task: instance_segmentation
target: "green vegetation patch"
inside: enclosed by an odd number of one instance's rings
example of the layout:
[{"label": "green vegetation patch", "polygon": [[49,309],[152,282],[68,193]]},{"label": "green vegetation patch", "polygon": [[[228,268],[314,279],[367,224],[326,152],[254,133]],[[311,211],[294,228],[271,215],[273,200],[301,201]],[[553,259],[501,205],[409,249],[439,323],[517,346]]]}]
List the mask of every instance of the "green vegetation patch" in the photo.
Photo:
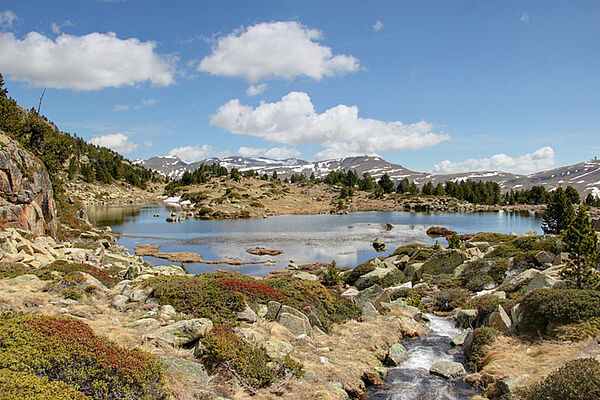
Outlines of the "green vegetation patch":
[{"label": "green vegetation patch", "polygon": [[537,384],[524,392],[522,397],[526,400],[553,400],[557,399],[566,400],[587,400],[600,399],[600,362],[592,358],[580,359],[569,362]]},{"label": "green vegetation patch", "polygon": [[168,399],[168,393],[164,381],[164,371],[158,359],[149,354],[137,349],[127,350],[101,337],[96,336],[90,328],[82,322],[71,318],[56,318],[37,315],[3,312],[0,316],[0,369],[7,369],[70,385],[82,393],[94,399],[114,399],[125,398],[148,399]]},{"label": "green vegetation patch", "polygon": [[49,381],[47,377],[39,377],[33,374],[19,371],[14,371],[7,369],[0,369],[0,400],[12,400],[16,399],[37,400],[45,400],[49,399],[62,400],[85,400],[90,398],[78,391],[72,386],[62,382],[56,381]]},{"label": "green vegetation patch", "polygon": [[536,290],[528,294],[522,302],[522,318],[519,328],[525,332],[545,332],[549,326],[557,326],[586,321],[600,316],[600,291],[591,290],[563,289],[549,289],[545,288]]},{"label": "green vegetation patch", "polygon": [[333,322],[342,322],[360,316],[360,310],[351,302],[327,288],[318,282],[295,279],[271,279],[259,280],[236,273],[218,272],[189,276],[162,276],[149,279],[145,284],[153,288],[153,295],[163,304],[170,304],[179,312],[199,317],[208,318],[218,324],[236,325],[237,321],[236,313],[242,311],[246,304],[266,303],[276,301],[303,311],[312,310],[327,329]]},{"label": "green vegetation patch", "polygon": [[275,372],[268,364],[270,360],[263,349],[257,348],[252,346],[233,332],[229,326],[223,325],[216,325],[213,330],[202,339],[202,343],[206,348],[202,356],[203,363],[213,372],[221,368],[234,371],[251,386],[258,387],[262,387],[270,385],[275,378]]},{"label": "green vegetation patch", "polygon": [[600,335],[600,317],[596,317],[579,323],[573,323],[568,325],[560,326],[556,329],[557,337],[559,340],[566,341],[579,341],[584,340],[590,337],[594,337]]}]

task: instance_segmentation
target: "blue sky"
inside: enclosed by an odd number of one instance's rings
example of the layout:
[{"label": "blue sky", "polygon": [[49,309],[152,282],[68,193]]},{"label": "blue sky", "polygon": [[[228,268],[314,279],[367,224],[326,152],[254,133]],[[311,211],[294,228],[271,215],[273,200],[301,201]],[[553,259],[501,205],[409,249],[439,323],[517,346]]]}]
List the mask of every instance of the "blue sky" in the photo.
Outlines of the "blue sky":
[{"label": "blue sky", "polygon": [[600,2],[594,1],[258,1],[228,1],[212,2],[133,0],[111,1],[78,0],[44,1],[3,0],[0,4],[0,66],[11,96],[26,108],[36,107],[43,88],[47,88],[41,112],[64,130],[116,149],[131,159],[172,153],[189,161],[226,154],[292,156],[311,160],[372,153],[415,170],[439,172],[498,169],[514,172],[531,172],[583,161],[600,154],[597,129],[600,124]]}]

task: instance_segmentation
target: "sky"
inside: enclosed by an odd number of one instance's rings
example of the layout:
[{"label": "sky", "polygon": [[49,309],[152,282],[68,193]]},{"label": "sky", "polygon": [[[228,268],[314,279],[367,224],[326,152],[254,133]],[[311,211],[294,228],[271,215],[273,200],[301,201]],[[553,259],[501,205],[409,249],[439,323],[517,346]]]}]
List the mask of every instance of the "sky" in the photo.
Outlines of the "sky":
[{"label": "sky", "polygon": [[584,161],[600,154],[600,3],[596,1],[509,0],[435,1],[416,0],[350,1],[204,1],[113,0],[0,0],[0,68],[10,95],[26,108],[38,107],[39,97],[46,88],[40,112],[66,131],[135,159],[171,154],[190,162],[214,156],[240,155],[317,160],[357,155],[377,155],[413,170],[438,173],[485,170],[529,173]]}]

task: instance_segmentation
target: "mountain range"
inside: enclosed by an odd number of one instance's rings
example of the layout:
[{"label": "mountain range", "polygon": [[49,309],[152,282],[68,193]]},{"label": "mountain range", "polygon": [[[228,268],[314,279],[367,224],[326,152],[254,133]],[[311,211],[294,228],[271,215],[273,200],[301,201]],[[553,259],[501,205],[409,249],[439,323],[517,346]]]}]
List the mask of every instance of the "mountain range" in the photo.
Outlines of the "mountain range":
[{"label": "mountain range", "polygon": [[572,165],[526,175],[521,175],[498,171],[481,171],[447,174],[432,174],[410,170],[400,165],[391,163],[377,156],[359,156],[311,162],[295,158],[291,158],[278,160],[264,157],[247,157],[235,156],[220,158],[211,158],[189,164],[175,155],[153,157],[146,160],[136,160],[134,163],[156,171],[173,179],[179,179],[185,171],[193,172],[201,165],[216,163],[229,169],[236,168],[241,171],[253,170],[260,174],[272,175],[275,170],[280,178],[288,178],[295,173],[303,174],[308,177],[312,174],[317,178],[322,178],[332,171],[354,170],[360,176],[367,171],[373,178],[378,178],[387,173],[395,183],[405,178],[420,185],[430,182],[434,184],[450,181],[458,182],[468,179],[479,181],[490,181],[498,183],[504,191],[515,189],[526,189],[536,185],[544,186],[548,191],[560,186],[572,186],[584,197],[591,193],[596,196],[600,196],[600,160],[596,159]]}]

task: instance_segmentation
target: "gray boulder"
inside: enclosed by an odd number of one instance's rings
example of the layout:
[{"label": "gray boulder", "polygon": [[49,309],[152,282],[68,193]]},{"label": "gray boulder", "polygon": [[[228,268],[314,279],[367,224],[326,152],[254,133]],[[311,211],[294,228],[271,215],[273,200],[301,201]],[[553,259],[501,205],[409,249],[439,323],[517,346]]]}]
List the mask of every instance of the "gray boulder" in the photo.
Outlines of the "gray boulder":
[{"label": "gray boulder", "polygon": [[531,282],[534,276],[540,272],[535,269],[529,269],[524,271],[517,275],[511,277],[504,282],[501,287],[505,292],[511,293],[517,291],[524,286]]},{"label": "gray boulder", "polygon": [[256,313],[246,304],[246,305],[243,311],[237,313],[237,319],[241,321],[244,321],[253,323],[257,321],[258,317]]},{"label": "gray boulder", "polygon": [[281,312],[277,320],[280,324],[284,326],[294,334],[297,335],[305,334],[309,336],[312,334],[311,325],[307,317],[302,318],[291,314],[287,312]]},{"label": "gray boulder", "polygon": [[530,282],[525,289],[525,293],[528,293],[534,290],[542,288],[556,288],[558,289],[566,287],[566,285],[564,281],[552,277],[540,271],[536,271],[533,275],[533,279]]},{"label": "gray boulder", "polygon": [[128,301],[130,299],[126,296],[122,295],[116,295],[111,302],[111,306],[117,310],[121,312],[123,312],[126,310]]},{"label": "gray boulder", "polygon": [[353,299],[355,303],[358,307],[362,309],[365,315],[369,315],[373,314],[374,309],[377,313],[376,317],[379,313],[385,311],[381,305],[382,302],[390,302],[391,300],[388,293],[383,290],[379,285],[376,284],[372,286],[359,292]]},{"label": "gray boulder", "polygon": [[407,352],[406,348],[402,344],[398,343],[391,346],[388,350],[386,359],[386,363],[391,366],[397,366],[405,360],[407,356],[406,354]]},{"label": "gray boulder", "polygon": [[478,313],[476,309],[465,309],[459,311],[456,317],[456,327],[465,329],[472,328]]},{"label": "gray boulder", "polygon": [[467,374],[464,366],[460,363],[452,361],[444,360],[438,360],[430,367],[429,372],[447,379],[457,379],[464,378]]},{"label": "gray boulder", "polygon": [[498,329],[500,331],[508,333],[512,328],[512,322],[510,318],[505,311],[501,305],[498,305],[495,311],[490,314],[488,318],[488,324],[490,327]]},{"label": "gray boulder", "polygon": [[202,337],[211,331],[213,327],[213,323],[209,319],[203,318],[198,319],[184,320],[160,328],[148,334],[148,338],[153,339],[158,339],[168,343],[174,346],[180,346],[194,341]]},{"label": "gray boulder", "polygon": [[549,263],[551,264],[554,262],[555,258],[554,254],[550,253],[546,251],[538,251],[540,252],[536,253],[535,258],[540,264],[545,264]]},{"label": "gray boulder", "polygon": [[204,386],[208,383],[209,378],[204,366],[200,363],[188,360],[183,358],[171,356],[159,356],[159,357],[163,364],[165,370],[185,375],[197,384],[197,385]]},{"label": "gray boulder", "polygon": [[452,249],[439,252],[430,257],[430,259],[425,262],[421,269],[422,274],[436,275],[445,274],[453,274],[454,270],[465,261],[469,258],[467,256],[462,250]]},{"label": "gray boulder", "polygon": [[404,273],[393,265],[386,265],[382,263],[382,267],[377,267],[372,271],[361,276],[357,280],[355,284],[356,287],[361,290],[373,285],[378,284],[384,287],[388,287],[400,283],[404,280]]},{"label": "gray boulder", "polygon": [[466,339],[469,334],[472,330],[471,328],[467,328],[460,333],[451,340],[451,344],[454,346],[460,346],[464,345]]}]

